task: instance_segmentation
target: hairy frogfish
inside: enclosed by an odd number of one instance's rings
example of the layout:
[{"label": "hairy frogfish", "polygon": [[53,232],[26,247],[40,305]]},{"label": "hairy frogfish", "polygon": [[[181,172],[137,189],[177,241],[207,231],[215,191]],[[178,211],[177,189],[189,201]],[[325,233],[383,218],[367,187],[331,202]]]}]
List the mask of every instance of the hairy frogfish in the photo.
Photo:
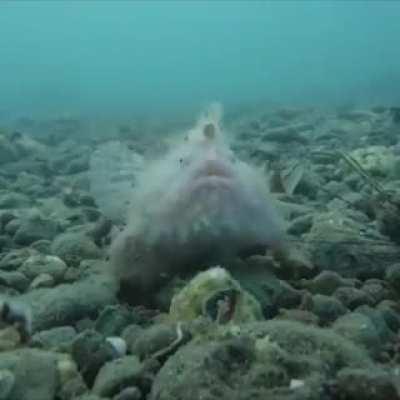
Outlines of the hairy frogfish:
[{"label": "hairy frogfish", "polygon": [[111,175],[109,161],[111,157],[124,158],[114,180],[115,191],[100,199],[110,214],[127,206],[123,216],[127,225],[116,237],[111,246],[110,261],[112,271],[122,284],[143,292],[149,291],[168,277],[216,264],[255,248],[278,249],[284,244],[283,223],[270,197],[265,176],[256,168],[237,158],[229,145],[226,135],[221,125],[221,112],[217,106],[200,117],[194,127],[159,160],[147,163],[136,154],[127,154],[126,148],[111,156],[105,154],[115,151],[114,144],[93,158],[92,173],[96,173],[95,183],[101,180],[101,192],[105,193],[108,189],[104,184],[104,175]]}]

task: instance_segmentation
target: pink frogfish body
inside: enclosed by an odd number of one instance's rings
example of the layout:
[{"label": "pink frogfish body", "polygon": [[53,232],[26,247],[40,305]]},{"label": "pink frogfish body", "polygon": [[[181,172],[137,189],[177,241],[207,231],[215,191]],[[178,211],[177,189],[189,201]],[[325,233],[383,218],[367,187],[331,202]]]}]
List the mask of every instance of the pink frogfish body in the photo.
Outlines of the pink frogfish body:
[{"label": "pink frogfish body", "polygon": [[138,175],[125,228],[116,238],[112,245],[110,261],[113,272],[122,283],[147,292],[165,278],[220,262],[257,246],[276,249],[284,243],[283,225],[269,195],[265,176],[261,172],[237,158],[229,146],[220,124],[220,114],[217,108],[200,118],[194,128],[190,130],[180,144],[176,144],[166,156],[143,169]]}]

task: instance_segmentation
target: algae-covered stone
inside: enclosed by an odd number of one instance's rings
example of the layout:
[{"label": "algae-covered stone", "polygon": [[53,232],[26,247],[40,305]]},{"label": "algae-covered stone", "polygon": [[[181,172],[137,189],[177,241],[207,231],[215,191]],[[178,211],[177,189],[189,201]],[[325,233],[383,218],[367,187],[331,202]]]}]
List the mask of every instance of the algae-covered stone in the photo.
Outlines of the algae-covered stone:
[{"label": "algae-covered stone", "polygon": [[382,344],[378,330],[371,320],[371,319],[360,313],[354,312],[342,316],[336,320],[332,327],[337,333],[339,333],[348,339],[368,350],[372,354],[377,355]]},{"label": "algae-covered stone", "polygon": [[333,297],[318,294],[313,296],[313,300],[312,311],[316,314],[323,325],[325,325],[335,321],[339,317],[344,314],[348,311],[344,305],[338,300]]},{"label": "algae-covered stone", "polygon": [[379,176],[386,176],[394,174],[398,170],[399,161],[396,156],[390,148],[383,146],[368,146],[370,147],[357,149],[351,152],[350,155],[363,169],[363,170],[372,175]]},{"label": "algae-covered stone", "polygon": [[[295,322],[271,320],[255,322],[239,326],[236,335],[226,331],[217,333],[213,340],[198,338],[189,343],[168,359],[156,377],[148,400],[170,400],[178,398],[182,400],[206,399],[210,400],[247,399],[261,400],[270,398],[283,400],[296,399],[320,400],[326,381],[334,377],[338,370],[346,367],[359,368],[368,368],[371,364],[371,360],[365,351],[351,342],[330,330],[309,326]],[[302,382],[297,390],[292,382]]]},{"label": "algae-covered stone", "polygon": [[77,232],[68,232],[57,237],[52,244],[51,249],[52,253],[65,261],[68,265],[78,265],[82,259],[96,259],[101,258],[102,254],[101,250],[96,245],[93,240],[84,234]]},{"label": "algae-covered stone", "polygon": [[19,270],[21,272],[25,274],[29,279],[33,279],[37,278],[40,274],[48,274],[57,282],[61,280],[67,268],[65,262],[58,257],[54,256],[38,254],[30,257],[23,263]]},{"label": "algae-covered stone", "polygon": [[21,245],[29,245],[34,242],[39,240],[46,239],[50,240],[54,238],[58,231],[58,224],[54,220],[40,216],[39,214],[34,214],[28,218],[23,220],[15,233],[14,238],[14,243]]},{"label": "algae-covered stone", "polygon": [[99,332],[106,336],[114,336],[118,335],[129,325],[136,322],[135,313],[127,308],[121,305],[109,305],[103,310],[96,321],[95,325],[95,329]]},{"label": "algae-covered stone", "polygon": [[116,297],[117,288],[114,280],[105,274],[92,274],[91,276],[75,283],[71,284],[63,284],[53,288],[42,288],[31,291],[21,296],[21,301],[30,305],[32,312],[33,327],[34,331],[52,328],[56,326],[60,326],[73,324],[83,318],[97,315],[106,305],[115,304],[117,300]]},{"label": "algae-covered stone", "polygon": [[0,362],[0,370],[7,369],[12,372],[15,378],[15,383],[7,400],[31,400],[35,399],[46,400],[54,400],[58,384],[57,357],[52,353],[45,351],[34,349],[22,349],[18,350],[1,353]]},{"label": "algae-covered stone", "polygon": [[243,290],[238,282],[234,280],[224,268],[216,267],[200,273],[196,276],[178,293],[172,299],[170,310],[170,316],[172,320],[181,321],[188,321],[193,320],[201,316],[209,317],[218,322],[229,322],[227,321],[240,322],[253,321],[262,319],[262,311],[260,306],[256,299],[250,294]]},{"label": "algae-covered stone", "polygon": [[311,230],[303,236],[310,250],[312,263],[319,266],[321,270],[335,271],[345,278],[355,278],[364,280],[374,278],[382,279],[386,267],[399,259],[399,249],[391,243],[374,228],[366,216],[360,213],[341,209],[336,209],[332,211],[315,213]]},{"label": "algae-covered stone", "polygon": [[14,374],[10,371],[6,369],[2,369],[1,371],[0,369],[0,398],[1,400],[5,400],[9,399],[10,394],[14,387],[15,382],[15,378]]},{"label": "algae-covered stone", "polygon": [[128,341],[128,345],[131,353],[138,356],[141,360],[150,357],[155,357],[160,354],[163,354],[164,350],[169,349],[168,353],[172,353],[183,344],[186,343],[190,336],[188,332],[180,327],[180,325],[174,324],[156,324],[146,329],[143,329]]},{"label": "algae-covered stone", "polygon": [[376,367],[375,368],[363,369],[355,369],[347,368],[343,370],[338,374],[337,385],[338,386],[339,398],[343,398],[357,400],[400,400],[400,395],[396,388],[395,381],[399,377],[392,376],[387,372]]},{"label": "algae-covered stone", "polygon": [[114,348],[101,334],[91,330],[87,330],[77,336],[72,345],[72,357],[77,364],[86,382],[90,387],[93,383],[99,370],[105,363],[114,359],[116,355]]},{"label": "algae-covered stone", "polygon": [[102,367],[95,380],[93,387],[93,393],[106,397],[110,397],[117,394],[121,389],[127,386],[131,386],[139,383],[142,378],[143,380],[143,368],[137,356],[125,356],[125,357],[109,362]]}]

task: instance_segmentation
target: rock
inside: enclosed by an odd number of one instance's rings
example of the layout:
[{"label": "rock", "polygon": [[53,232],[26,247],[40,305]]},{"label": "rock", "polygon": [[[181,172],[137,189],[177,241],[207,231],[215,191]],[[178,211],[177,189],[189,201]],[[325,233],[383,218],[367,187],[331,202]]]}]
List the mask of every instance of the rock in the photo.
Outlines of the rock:
[{"label": "rock", "polygon": [[399,294],[400,294],[400,263],[396,264],[394,264],[388,267],[385,274],[385,279],[394,290]]},{"label": "rock", "polygon": [[53,288],[41,288],[27,293],[21,296],[21,301],[31,306],[33,317],[33,330],[37,331],[65,325],[71,325],[83,318],[97,315],[103,307],[117,302],[116,296],[117,286],[113,278],[104,274],[93,274],[87,278],[72,284],[63,284]]},{"label": "rock", "polygon": [[8,249],[12,248],[12,242],[11,238],[7,235],[0,235],[0,252],[5,253]]},{"label": "rock", "polygon": [[111,397],[119,393],[124,387],[136,385],[143,379],[143,367],[136,356],[125,356],[125,357],[109,362],[102,367],[95,380],[93,387],[93,393],[105,397]]},{"label": "rock", "polygon": [[9,222],[16,218],[16,217],[13,212],[4,210],[5,211],[0,212],[0,225],[1,227],[5,227]]},{"label": "rock", "polygon": [[296,143],[307,144],[308,140],[305,135],[300,134],[304,131],[310,128],[310,126],[305,124],[296,124],[292,125],[289,125],[281,127],[273,128],[268,129],[262,138],[262,141],[275,141],[281,143],[292,143],[290,144]]},{"label": "rock", "polygon": [[[201,399],[215,400],[220,399],[263,399],[276,398],[289,399],[294,398],[319,399],[327,378],[333,370],[339,370],[345,367],[367,368],[371,361],[366,352],[354,344],[331,331],[290,321],[266,321],[249,323],[241,326],[238,336],[231,334],[227,340],[228,331],[217,333],[216,336],[192,341],[169,358],[156,376],[148,400],[164,400],[178,398],[182,400]],[[297,394],[290,398],[287,390],[292,379],[301,379],[304,383]]]},{"label": "rock", "polygon": [[400,399],[399,393],[396,388],[395,381],[396,378],[388,373],[378,368],[360,369],[356,369],[346,368],[339,372],[337,378],[337,385],[339,396],[339,398],[343,398],[355,400],[396,400]]},{"label": "rock", "polygon": [[379,333],[372,321],[366,316],[360,313],[353,312],[342,316],[337,319],[332,326],[333,330],[338,333],[351,340],[358,345],[362,346],[373,355],[378,355],[382,343],[380,339]]},{"label": "rock", "polygon": [[140,390],[136,387],[127,387],[120,392],[120,393],[113,397],[113,400],[140,400],[144,397],[143,396]]},{"label": "rock", "polygon": [[60,384],[63,385],[67,382],[80,376],[78,370],[78,368],[76,364],[69,354],[63,354],[58,357],[60,358],[59,359],[57,365],[58,372]]},{"label": "rock", "polygon": [[34,278],[30,285],[30,289],[32,290],[40,288],[50,288],[55,286],[55,282],[54,278],[50,275],[46,273],[43,273]]},{"label": "rock", "polygon": [[375,305],[382,301],[383,299],[389,295],[388,290],[384,287],[384,283],[383,281],[375,280],[370,280],[366,282],[365,282],[362,288],[362,292],[363,290],[373,301],[373,305]]},{"label": "rock", "polygon": [[344,286],[353,286],[352,281],[344,279],[337,273],[332,271],[323,271],[312,280],[304,282],[303,286],[309,290],[310,292],[328,296],[332,295],[339,287]]},{"label": "rock", "polygon": [[366,305],[364,305],[357,308],[355,312],[362,314],[368,317],[371,321],[375,327],[380,339],[383,344],[389,341],[394,339],[394,333],[392,332],[387,324],[383,314],[381,311]]},{"label": "rock", "polygon": [[289,308],[298,307],[302,300],[302,295],[301,291],[295,289],[289,284],[283,280],[277,278],[275,274],[271,271],[274,267],[269,258],[262,256],[253,256],[247,259],[245,263],[232,266],[231,272],[234,277],[240,284],[242,288],[250,293],[254,296],[261,306],[264,318],[271,318],[278,314],[279,308]]},{"label": "rock", "polygon": [[58,395],[61,400],[75,400],[79,399],[96,400],[103,400],[96,396],[89,395],[85,395],[88,391],[87,386],[80,375],[73,378],[64,383],[59,391]]},{"label": "rock", "polygon": [[12,326],[9,326],[2,329],[0,329],[0,352],[4,351],[13,350],[19,347],[21,343],[22,339],[20,334],[16,327]]},{"label": "rock", "polygon": [[16,232],[19,228],[20,227],[22,222],[19,218],[15,218],[7,223],[4,227],[4,231],[7,235],[12,236],[14,236]]},{"label": "rock", "polygon": [[45,218],[39,215],[40,214],[35,214],[26,219],[22,220],[20,225],[15,234],[13,239],[16,244],[20,245],[27,246],[31,244],[36,241],[44,239],[50,240],[54,238],[58,232],[58,226],[56,222],[51,219]]},{"label": "rock", "polygon": [[46,255],[50,255],[51,251],[50,250],[51,245],[51,241],[43,239],[44,240],[39,240],[34,242],[30,245],[30,249],[31,248],[42,254]]},{"label": "rock", "polygon": [[115,351],[112,345],[106,341],[102,335],[92,330],[88,330],[83,332],[76,337],[72,345],[72,356],[79,368],[86,383],[91,387],[100,368],[106,363],[114,359],[116,355]]},{"label": "rock", "polygon": [[170,316],[172,320],[179,321],[188,321],[193,320],[202,315],[222,323],[230,321],[239,322],[243,322],[262,319],[262,313],[260,305],[254,297],[242,289],[238,282],[234,280],[230,274],[224,269],[219,267],[215,267],[198,274],[182,289],[173,297],[170,308]]},{"label": "rock", "polygon": [[384,319],[388,327],[394,332],[399,331],[400,327],[400,308],[397,302],[386,300],[377,305],[377,309],[381,312]]},{"label": "rock", "polygon": [[15,161],[18,159],[18,154],[17,150],[11,141],[4,134],[0,134],[0,165]]},{"label": "rock", "polygon": [[116,354],[116,358],[125,356],[127,353],[127,345],[126,341],[122,338],[117,336],[106,337],[106,341],[111,344],[114,349]]},{"label": "rock", "polygon": [[369,222],[365,214],[349,211],[342,208],[336,208],[331,211],[314,214],[313,225],[310,231],[302,236],[308,245],[311,256],[311,263],[322,270],[334,271],[344,278],[354,278],[364,280],[374,278],[382,280],[386,267],[396,261],[399,257],[399,249],[378,232]]},{"label": "rock", "polygon": [[70,161],[66,170],[66,174],[75,174],[86,171],[89,169],[89,160],[88,156],[83,156],[80,158],[75,159],[71,161]]},{"label": "rock", "polygon": [[28,207],[31,205],[31,201],[28,196],[25,195],[20,193],[14,192],[7,190],[0,190],[0,209],[16,209]]},{"label": "rock", "polygon": [[128,308],[121,305],[110,305],[105,308],[101,313],[96,321],[95,325],[95,329],[99,332],[106,336],[113,336],[120,335],[124,328],[131,324],[135,322],[135,315],[133,310],[129,310]]},{"label": "rock", "polygon": [[347,310],[345,306],[338,300],[332,297],[318,294],[313,296],[313,301],[312,312],[317,315],[322,325],[327,325],[333,322],[342,315],[346,314]]},{"label": "rock", "polygon": [[30,257],[23,263],[19,270],[19,271],[23,273],[31,280],[35,279],[40,275],[44,274],[48,275],[53,278],[54,282],[59,282],[61,281],[66,270],[67,266],[64,261],[59,258],[55,256],[38,254]]},{"label": "rock", "polygon": [[29,285],[29,281],[25,276],[25,275],[18,271],[4,271],[0,270],[0,284],[13,288],[20,292],[24,292],[28,287]]},{"label": "rock", "polygon": [[129,349],[133,346],[137,339],[137,338],[141,336],[144,329],[140,326],[136,324],[131,324],[124,329],[121,336],[125,341],[126,342]]},{"label": "rock", "polygon": [[70,400],[74,399],[72,400],[106,400],[102,397],[99,397],[99,396],[92,394],[83,394],[83,395],[76,397],[75,396]]},{"label": "rock", "polygon": [[275,318],[280,319],[300,322],[306,324],[308,324],[318,326],[319,324],[319,320],[318,316],[311,312],[306,310],[298,309],[291,309],[289,310],[285,309],[281,309],[279,313]]},{"label": "rock", "polygon": [[43,348],[48,350],[66,348],[71,345],[77,334],[76,330],[70,326],[62,326],[60,327],[52,328],[48,330],[44,330],[37,333],[32,336],[31,341],[31,346]]},{"label": "rock", "polygon": [[19,249],[13,250],[8,253],[1,259],[0,264],[0,270],[12,271],[16,271],[31,255],[37,255],[38,253],[34,250],[27,248],[23,249]]},{"label": "rock", "polygon": [[[157,324],[145,329],[144,329],[135,337],[127,343],[130,352],[142,359],[152,356],[169,347],[178,340],[178,329],[176,324]],[[181,343],[177,343],[174,349],[175,350],[187,341],[182,337]]]},{"label": "rock", "polygon": [[373,305],[374,301],[369,295],[362,290],[350,287],[341,287],[336,290],[333,295],[337,299],[342,302],[342,304],[351,310],[353,310],[359,306],[364,305]]},{"label": "rock", "polygon": [[14,388],[15,382],[15,378],[14,374],[10,371],[6,369],[1,369],[0,372],[0,400],[6,400],[10,398],[11,393]]},{"label": "rock", "polygon": [[351,157],[362,167],[364,171],[373,176],[389,176],[393,174],[396,170],[398,164],[398,160],[393,152],[390,148],[383,146],[372,146],[357,149],[351,152],[349,155]]},{"label": "rock", "polygon": [[75,232],[70,232],[58,236],[52,244],[51,249],[52,253],[62,259],[69,265],[79,265],[80,262],[85,259],[98,259],[102,257],[102,252],[89,237],[81,233]]},{"label": "rock", "polygon": [[299,236],[307,232],[311,229],[312,225],[313,218],[312,214],[305,214],[307,215],[300,216],[290,221],[289,227],[287,228],[287,232],[292,235]]},{"label": "rock", "polygon": [[49,352],[40,350],[28,348],[1,353],[0,362],[0,370],[7,369],[15,376],[15,384],[7,400],[54,400],[56,393],[58,384],[57,363],[57,359],[55,355]]}]

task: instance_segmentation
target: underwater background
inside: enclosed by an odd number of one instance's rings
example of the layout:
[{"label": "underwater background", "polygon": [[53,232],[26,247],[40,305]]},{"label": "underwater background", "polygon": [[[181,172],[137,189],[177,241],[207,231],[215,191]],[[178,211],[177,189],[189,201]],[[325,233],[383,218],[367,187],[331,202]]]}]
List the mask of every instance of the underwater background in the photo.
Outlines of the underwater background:
[{"label": "underwater background", "polygon": [[0,400],[400,400],[400,1],[193,1],[0,1]]},{"label": "underwater background", "polygon": [[300,104],[341,104],[346,103],[391,104],[399,100],[399,84],[400,55],[398,49],[400,7],[397,1],[205,1],[2,1],[0,5],[0,83],[2,99],[1,116],[57,113],[126,115],[136,113],[154,114],[188,111],[192,112],[212,100],[222,101],[226,107],[260,102]]}]

